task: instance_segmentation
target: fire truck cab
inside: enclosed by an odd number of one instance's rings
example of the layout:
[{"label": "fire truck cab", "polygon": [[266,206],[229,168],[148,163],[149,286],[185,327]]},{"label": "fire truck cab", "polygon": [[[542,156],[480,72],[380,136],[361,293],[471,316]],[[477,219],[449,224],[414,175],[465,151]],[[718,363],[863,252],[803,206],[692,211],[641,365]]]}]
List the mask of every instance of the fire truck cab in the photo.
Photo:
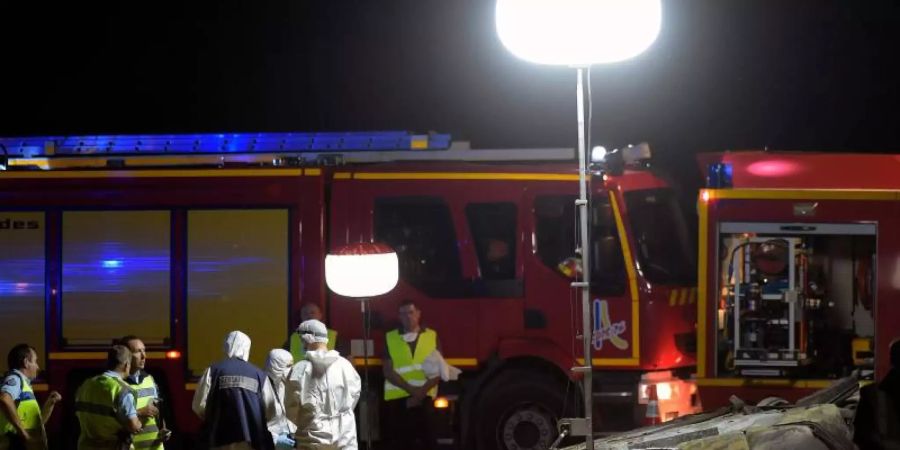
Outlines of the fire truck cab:
[{"label": "fire truck cab", "polygon": [[895,230],[900,219],[900,159],[897,155],[805,153],[748,151],[703,155],[699,159],[707,174],[708,188],[701,191],[698,202],[699,226],[698,382],[705,407],[725,406],[733,394],[750,403],[776,396],[792,402],[854,371],[869,379],[882,377],[889,369],[887,348],[900,328],[900,307],[897,301],[900,246]]},{"label": "fire truck cab", "polygon": [[[384,333],[398,326],[397,306],[410,299],[422,310],[423,325],[438,331],[442,356],[463,371],[458,381],[442,384],[435,405],[439,442],[463,448],[547,448],[556,436],[556,421],[582,411],[576,367],[584,364],[581,339],[592,339],[594,373],[594,418],[602,431],[626,430],[642,423],[650,385],[655,385],[663,421],[698,410],[694,381],[696,294],[690,238],[670,183],[649,168],[647,148],[606,154],[591,170],[590,228],[592,336],[581,336],[580,305],[571,284],[579,279],[579,251],[575,249],[578,167],[571,149],[474,150],[451,142],[449,136],[377,133],[107,136],[2,138],[6,152],[0,177],[0,300],[1,352],[20,340],[37,346],[44,371],[37,390],[59,389],[67,400],[49,429],[71,436],[76,428],[61,418],[70,415],[74,390],[83,379],[101,369],[103,350],[124,333],[141,335],[150,350],[148,365],[165,392],[170,426],[183,436],[197,432],[199,423],[189,409],[196,378],[206,366],[220,357],[221,339],[228,330],[241,329],[253,339],[252,362],[261,365],[269,348],[282,347],[300,320],[300,307],[309,301],[321,306],[329,326],[338,331],[338,349],[370,377],[369,413],[361,412],[360,437],[381,438],[375,404],[380,399]],[[370,301],[371,340],[366,340],[359,303],[330,293],[324,285],[324,259],[330,247],[378,240],[398,252],[400,282],[394,290]]]},{"label": "fire truck cab", "polygon": [[[331,196],[330,240],[332,247],[362,241],[385,241],[399,253],[400,284],[373,305],[375,328],[385,331],[396,326],[397,305],[408,298],[424,311],[425,324],[439,331],[448,363],[466,369],[460,384],[443,387],[467,420],[458,426],[482,448],[543,448],[552,442],[557,419],[576,413],[581,408],[570,368],[583,362],[579,348],[580,303],[570,285],[577,277],[576,227],[577,167],[571,162],[445,163],[439,166],[416,163],[374,165],[335,170]],[[698,405],[692,402],[693,331],[695,299],[689,237],[671,187],[637,160],[614,170],[596,167],[591,201],[592,309],[596,399],[594,412],[603,431],[628,430],[643,422],[649,384],[660,385],[662,411],[666,419],[696,411]],[[357,303],[334,297],[329,306],[335,327],[357,337],[363,326]],[[362,354],[362,342],[351,342],[357,362]]]}]

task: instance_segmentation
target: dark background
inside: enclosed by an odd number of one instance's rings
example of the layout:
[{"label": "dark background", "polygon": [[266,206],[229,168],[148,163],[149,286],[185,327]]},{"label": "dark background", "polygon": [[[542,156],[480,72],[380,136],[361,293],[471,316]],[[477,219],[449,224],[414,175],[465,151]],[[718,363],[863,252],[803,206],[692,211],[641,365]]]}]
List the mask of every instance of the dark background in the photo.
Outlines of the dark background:
[{"label": "dark background", "polygon": [[[494,31],[493,0],[245,1],[226,0],[212,3],[70,2],[54,5],[31,2],[4,2],[0,9],[2,135],[278,131],[434,130],[485,147],[575,146],[574,70],[534,65],[517,59],[504,49]],[[693,152],[751,148],[897,152],[898,147],[900,1],[780,0],[664,0],[663,28],[655,44],[641,56],[623,63],[593,68],[593,140],[610,148],[641,141],[649,142],[665,167],[686,181],[695,179]]]}]

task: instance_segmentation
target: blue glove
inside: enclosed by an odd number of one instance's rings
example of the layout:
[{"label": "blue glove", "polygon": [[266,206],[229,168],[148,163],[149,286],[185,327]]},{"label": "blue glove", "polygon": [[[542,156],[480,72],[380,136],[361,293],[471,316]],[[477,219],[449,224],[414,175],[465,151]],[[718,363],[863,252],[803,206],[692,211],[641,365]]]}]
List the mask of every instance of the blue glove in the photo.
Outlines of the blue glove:
[{"label": "blue glove", "polygon": [[275,444],[277,449],[293,449],[295,444],[295,440],[291,438],[288,434],[282,434],[277,437]]}]

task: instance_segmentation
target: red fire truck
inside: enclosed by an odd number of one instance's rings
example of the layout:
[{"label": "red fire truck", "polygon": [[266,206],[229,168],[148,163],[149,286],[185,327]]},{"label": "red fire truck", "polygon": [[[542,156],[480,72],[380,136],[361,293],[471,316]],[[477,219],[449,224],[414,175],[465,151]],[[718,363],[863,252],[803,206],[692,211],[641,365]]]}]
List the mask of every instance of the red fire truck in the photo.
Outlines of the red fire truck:
[{"label": "red fire truck", "polygon": [[900,156],[880,154],[845,154],[750,151],[705,155],[698,158],[706,170],[709,188],[701,191],[699,202],[699,279],[697,380],[705,408],[727,404],[732,393],[750,403],[777,396],[791,402],[857,369],[863,377],[883,377],[889,369],[887,348],[900,329],[900,238],[894,231],[900,224]]},{"label": "red fire truck", "polygon": [[[474,150],[450,142],[449,136],[375,133],[107,136],[5,138],[0,187],[0,351],[21,340],[38,348],[44,370],[36,390],[58,389],[66,399],[49,430],[74,436],[71,403],[76,386],[101,368],[104,348],[120,335],[138,334],[150,349],[148,366],[164,390],[170,426],[182,436],[197,432],[198,422],[189,409],[197,374],[220,356],[222,338],[230,329],[243,329],[253,340],[252,362],[262,364],[268,349],[281,347],[299,320],[302,303],[321,304],[329,325],[338,331],[338,347],[361,367],[365,348],[375,348],[370,358],[373,397],[378,399],[383,333],[396,325],[397,305],[410,298],[421,308],[425,325],[438,331],[446,361],[464,370],[459,381],[442,385],[436,411],[444,429],[441,442],[469,448],[547,448],[556,434],[556,419],[579,413],[578,377],[570,368],[582,364],[579,305],[571,285],[579,268],[575,251],[577,170],[572,149]],[[649,384],[657,384],[663,420],[696,410],[693,380],[696,293],[690,240],[670,185],[627,151],[611,154],[593,173],[591,210],[592,294],[595,397],[594,414],[603,430],[630,429],[643,419]],[[370,302],[374,341],[365,342],[359,303],[328,293],[324,283],[324,257],[329,249],[346,243],[384,241],[398,252],[401,281],[393,291]],[[366,425],[377,438],[377,414]]]}]

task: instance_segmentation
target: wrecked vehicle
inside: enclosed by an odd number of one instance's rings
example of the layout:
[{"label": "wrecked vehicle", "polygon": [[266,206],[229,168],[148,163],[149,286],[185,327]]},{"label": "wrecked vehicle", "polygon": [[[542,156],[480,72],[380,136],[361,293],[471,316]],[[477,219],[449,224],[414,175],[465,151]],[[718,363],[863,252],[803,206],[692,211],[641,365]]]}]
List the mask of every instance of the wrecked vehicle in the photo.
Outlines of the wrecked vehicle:
[{"label": "wrecked vehicle", "polygon": [[[859,382],[857,375],[838,380],[828,387],[790,404],[779,398],[768,398],[753,406],[744,404],[739,398],[733,396],[731,406],[721,408],[715,411],[687,416],[665,423],[595,440],[594,450],[654,449],[701,450],[762,450],[781,449],[804,450],[834,450],[855,449],[852,439],[852,423],[858,398]],[[580,450],[585,448],[584,443],[566,448],[566,450]]]}]

